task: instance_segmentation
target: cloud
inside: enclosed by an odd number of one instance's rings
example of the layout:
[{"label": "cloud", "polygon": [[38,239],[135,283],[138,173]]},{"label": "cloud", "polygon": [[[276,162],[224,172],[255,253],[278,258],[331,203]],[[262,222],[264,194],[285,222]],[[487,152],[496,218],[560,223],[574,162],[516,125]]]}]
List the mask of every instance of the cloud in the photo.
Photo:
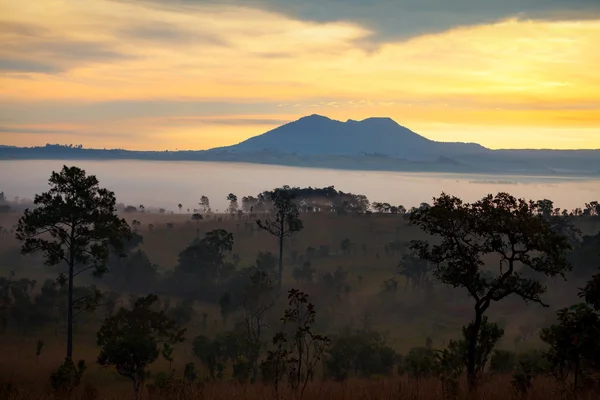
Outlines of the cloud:
[{"label": "cloud", "polygon": [[154,21],[145,21],[132,26],[128,26],[118,30],[117,33],[125,39],[147,42],[154,42],[175,43],[179,44],[183,43],[195,45],[208,44],[223,46],[227,46],[227,41],[217,35],[206,32],[198,32],[167,23]]},{"label": "cloud", "polygon": [[[576,8],[583,0],[570,3],[574,11],[558,21],[556,16],[563,7],[559,1],[504,2],[483,6],[464,0],[453,2],[456,13],[438,0],[388,1],[367,7],[370,2],[328,0],[299,2],[225,2],[59,1],[42,8],[51,1],[17,2],[1,0],[4,13],[0,18],[0,59],[11,61],[5,65],[25,72],[0,75],[0,116],[9,114],[16,124],[37,124],[51,130],[54,124],[81,124],[84,132],[134,132],[145,140],[129,142],[129,147],[172,145],[199,148],[233,143],[264,130],[259,123],[278,124],[314,112],[313,106],[325,107],[326,114],[339,119],[390,116],[430,137],[451,132],[453,140],[473,141],[474,131],[487,132],[493,126],[538,129],[555,123],[567,134],[599,127],[600,79],[596,69],[599,64],[600,19],[592,20],[595,2],[588,2],[588,8]],[[586,18],[572,21],[579,9],[588,12]],[[385,20],[395,21],[396,31],[387,29]],[[547,18],[543,21],[526,20],[528,15]],[[501,19],[520,12],[521,18]],[[50,67],[58,68],[59,73],[49,73]],[[504,140],[519,140],[519,135]],[[381,28],[374,22],[381,18]]]},{"label": "cloud", "polygon": [[212,118],[184,117],[176,118],[167,118],[166,121],[168,122],[200,124],[215,125],[237,126],[268,125],[281,125],[290,122],[290,119],[263,118],[241,118],[233,116],[234,117]]},{"label": "cloud", "polygon": [[65,129],[55,128],[56,129],[49,128],[42,128],[18,126],[0,126],[0,134],[34,135],[43,135],[75,136],[80,139],[91,138],[89,137],[104,138],[117,138],[121,139],[126,138],[135,138],[140,136],[134,133],[118,132],[90,131],[85,128],[71,128]]},{"label": "cloud", "polygon": [[40,62],[29,60],[25,60],[6,58],[0,57],[0,71],[15,72],[19,73],[22,72],[45,73],[57,73],[60,69],[53,65],[42,62]]},{"label": "cloud", "polygon": [[[489,0],[364,0],[187,0],[141,0],[147,4],[160,9],[177,10],[181,12],[189,12],[201,6],[220,4],[234,5],[282,13],[296,19],[318,22],[327,22],[348,21],[360,24],[377,33],[374,37],[380,41],[388,41],[393,39],[414,37],[419,35],[442,32],[456,27],[486,24],[509,18],[518,17],[526,19],[559,20],[571,20],[600,19],[600,2],[596,0],[506,0],[501,1]],[[133,0],[114,0],[123,4]]]},{"label": "cloud", "polygon": [[275,102],[257,102],[194,100],[133,100],[86,102],[60,101],[26,101],[16,102],[12,101],[0,102],[0,114],[11,115],[11,121],[24,124],[33,121],[39,124],[54,124],[68,122],[78,124],[96,124],[108,121],[119,123],[125,121],[155,119],[198,119],[218,118],[226,119],[233,115],[246,115],[251,114],[258,115],[273,114],[276,106]]},{"label": "cloud", "polygon": [[66,130],[50,129],[46,129],[26,128],[14,127],[4,126],[0,126],[0,133],[12,133],[35,134],[40,134],[44,135],[49,134],[64,134]]}]

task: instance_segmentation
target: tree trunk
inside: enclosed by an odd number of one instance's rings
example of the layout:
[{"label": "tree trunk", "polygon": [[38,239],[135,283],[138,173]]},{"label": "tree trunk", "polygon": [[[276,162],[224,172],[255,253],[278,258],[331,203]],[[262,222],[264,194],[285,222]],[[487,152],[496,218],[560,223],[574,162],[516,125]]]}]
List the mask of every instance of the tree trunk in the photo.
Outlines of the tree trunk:
[{"label": "tree trunk", "polygon": [[255,357],[252,364],[252,382],[253,384],[257,382],[258,372],[259,367],[258,362],[258,358]]},{"label": "tree trunk", "polygon": [[140,399],[140,382],[138,382],[137,378],[134,378],[133,382],[134,398],[136,400]]},{"label": "tree trunk", "polygon": [[67,353],[66,357],[69,359],[72,359],[73,347],[73,291],[74,269],[73,263],[72,261],[70,266],[69,264],[68,290],[68,299],[67,332]]},{"label": "tree trunk", "polygon": [[283,287],[282,286],[283,268],[283,248],[284,238],[282,234],[279,238],[279,251],[278,282],[279,288]]},{"label": "tree trunk", "polygon": [[476,314],[468,340],[467,357],[467,377],[469,392],[473,392],[477,389],[476,357],[478,335],[481,328],[483,315],[483,311],[476,308]]}]

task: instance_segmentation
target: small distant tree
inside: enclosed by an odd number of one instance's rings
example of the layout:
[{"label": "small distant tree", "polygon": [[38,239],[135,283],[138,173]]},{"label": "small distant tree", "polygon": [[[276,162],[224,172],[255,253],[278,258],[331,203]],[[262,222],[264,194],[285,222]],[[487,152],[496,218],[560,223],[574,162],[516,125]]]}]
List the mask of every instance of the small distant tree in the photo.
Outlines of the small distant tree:
[{"label": "small distant tree", "polygon": [[198,225],[199,221],[203,219],[202,215],[198,213],[194,213],[191,218],[192,220],[196,221],[196,222]]},{"label": "small distant tree", "polygon": [[229,213],[233,215],[233,214],[237,213],[238,209],[239,205],[238,207],[237,197],[235,194],[231,193],[227,196],[227,199],[230,203],[228,209]]},{"label": "small distant tree", "polygon": [[192,362],[185,364],[184,371],[184,378],[187,383],[191,383],[195,381],[197,378],[197,373],[195,364]]},{"label": "small distant tree", "polygon": [[142,213],[146,212],[145,211],[145,206],[142,204],[141,203],[138,207],[139,211]]},{"label": "small distant tree", "polygon": [[205,215],[211,211],[209,198],[208,197],[203,195],[203,197],[202,195],[199,203],[200,209]]},{"label": "small distant tree", "polygon": [[159,213],[161,214],[163,214],[167,211],[163,208],[159,208]]},{"label": "small distant tree", "polygon": [[179,212],[181,213],[181,211],[183,207],[183,206],[180,202],[178,205]]},{"label": "small distant tree", "polygon": [[341,249],[344,254],[349,254],[352,244],[351,240],[348,238],[346,238],[341,241],[340,246]]},{"label": "small distant tree", "polygon": [[[411,223],[420,227],[426,232],[439,238],[439,243],[432,246],[424,241],[412,241],[411,246],[420,256],[434,265],[434,276],[444,283],[457,287],[465,288],[474,301],[475,318],[470,326],[466,352],[469,389],[474,390],[477,385],[477,358],[480,334],[484,321],[484,314],[492,303],[503,299],[512,294],[519,296],[526,301],[531,301],[546,306],[541,297],[546,291],[546,287],[539,281],[524,274],[526,268],[548,276],[564,275],[570,268],[565,253],[572,247],[567,237],[555,232],[549,221],[538,212],[538,205],[534,202],[515,198],[506,193],[500,193],[495,196],[490,195],[472,204],[463,203],[459,198],[443,194],[434,201],[434,206],[422,207],[411,215]],[[484,270],[484,258],[491,254],[500,258],[500,272],[496,274],[489,270]]]},{"label": "small distant tree", "polygon": [[141,226],[141,222],[135,219],[133,219],[131,225],[134,232],[137,232]]},{"label": "small distant tree", "polygon": [[235,306],[234,301],[230,293],[226,292],[222,296],[219,301],[221,315],[223,320],[223,323],[226,324],[227,322],[228,316],[235,310]]},{"label": "small distant tree", "polygon": [[37,207],[33,210],[27,209],[19,220],[16,237],[23,242],[21,253],[26,254],[40,251],[44,254],[46,266],[54,266],[64,263],[67,268],[66,274],[59,274],[59,282],[68,285],[67,316],[67,341],[66,358],[71,359],[73,351],[73,315],[74,305],[78,302],[90,299],[73,299],[74,277],[90,269],[96,277],[102,276],[107,270],[109,251],[112,247],[120,255],[123,247],[123,242],[131,236],[131,231],[125,220],[118,218],[114,193],[99,187],[97,178],[93,175],[87,176],[84,170],[74,167],[64,166],[60,173],[53,172],[49,180],[50,191],[35,196],[34,203]]},{"label": "small distant tree", "polygon": [[137,212],[137,208],[134,206],[129,205],[125,207],[124,210],[125,213],[133,213]]},{"label": "small distant tree", "polygon": [[183,341],[185,331],[175,321],[168,318],[164,312],[154,310],[159,298],[155,295],[149,295],[136,300],[132,310],[122,308],[112,317],[107,318],[104,322],[97,335],[97,343],[102,348],[97,360],[99,364],[106,367],[114,366],[119,374],[132,380],[135,399],[139,399],[141,386],[146,376],[147,366],[153,363],[159,356],[159,344],[172,345]]},{"label": "small distant tree", "polygon": [[283,276],[283,249],[284,239],[303,229],[303,225],[302,221],[299,217],[299,212],[295,203],[293,194],[288,188],[278,188],[273,191],[271,195],[271,199],[273,203],[273,217],[264,220],[258,219],[257,224],[261,229],[265,230],[278,239],[279,243],[279,259],[278,284],[281,288]]}]

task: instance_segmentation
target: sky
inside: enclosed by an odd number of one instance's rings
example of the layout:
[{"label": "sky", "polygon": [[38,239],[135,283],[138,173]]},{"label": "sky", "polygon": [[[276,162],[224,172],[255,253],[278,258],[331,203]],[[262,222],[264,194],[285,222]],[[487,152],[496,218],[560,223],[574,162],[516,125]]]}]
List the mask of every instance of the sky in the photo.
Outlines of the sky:
[{"label": "sky", "polygon": [[204,149],[234,144],[311,113],[341,120],[386,116],[432,140],[476,142],[490,148],[600,148],[600,0],[170,0],[0,0],[0,144],[30,146],[52,143],[81,144],[85,147],[142,150]]}]

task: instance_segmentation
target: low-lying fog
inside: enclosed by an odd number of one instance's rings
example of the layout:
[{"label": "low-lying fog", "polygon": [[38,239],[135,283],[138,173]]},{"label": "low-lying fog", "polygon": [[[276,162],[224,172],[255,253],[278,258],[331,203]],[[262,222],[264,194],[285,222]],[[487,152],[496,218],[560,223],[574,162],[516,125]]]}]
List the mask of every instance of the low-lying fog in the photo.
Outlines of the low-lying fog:
[{"label": "low-lying fog", "polygon": [[515,196],[536,200],[547,198],[553,200],[556,207],[571,209],[582,206],[587,202],[600,198],[600,179],[590,179],[567,177],[533,177],[521,176],[454,174],[335,170],[288,167],[234,163],[139,161],[100,161],[20,160],[16,161],[0,161],[0,188],[11,201],[15,196],[32,199],[34,195],[48,189],[47,181],[52,171],[59,171],[63,165],[75,165],[98,177],[102,186],[114,191],[119,202],[136,206],[143,203],[146,207],[161,207],[175,211],[180,202],[185,209],[194,209],[202,195],[208,196],[214,211],[226,208],[226,195],[233,192],[239,197],[252,195],[284,185],[321,187],[333,185],[338,190],[366,195],[371,202],[378,201],[408,207],[417,206],[422,202],[428,202],[443,191],[460,197],[467,201],[473,201],[489,193],[506,191]]}]

